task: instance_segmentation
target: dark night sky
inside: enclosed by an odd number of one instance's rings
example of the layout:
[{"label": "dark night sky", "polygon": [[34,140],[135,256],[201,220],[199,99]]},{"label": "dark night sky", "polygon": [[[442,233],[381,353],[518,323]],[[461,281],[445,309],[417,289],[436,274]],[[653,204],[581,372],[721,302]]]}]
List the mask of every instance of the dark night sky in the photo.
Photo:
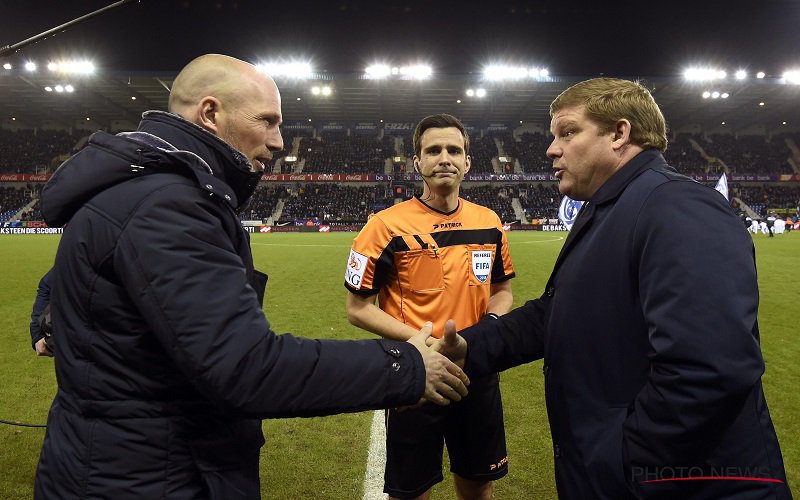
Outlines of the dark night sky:
[{"label": "dark night sky", "polygon": [[[319,70],[360,71],[379,55],[398,63],[416,59],[429,61],[439,73],[463,73],[479,71],[481,64],[491,59],[549,67],[553,74],[573,75],[664,76],[676,75],[688,63],[718,63],[730,68],[741,66],[777,75],[786,67],[800,65],[800,0],[661,1],[652,2],[625,0],[591,1],[506,1],[335,0],[320,2],[305,0],[258,1],[246,0],[141,0],[80,24],[59,35],[25,48],[10,58],[16,61],[29,57],[89,55],[102,67],[123,70],[177,70],[192,58],[206,52],[222,52],[255,62],[258,58],[301,56],[311,58]],[[18,42],[113,2],[107,1],[0,0],[0,46]]]}]

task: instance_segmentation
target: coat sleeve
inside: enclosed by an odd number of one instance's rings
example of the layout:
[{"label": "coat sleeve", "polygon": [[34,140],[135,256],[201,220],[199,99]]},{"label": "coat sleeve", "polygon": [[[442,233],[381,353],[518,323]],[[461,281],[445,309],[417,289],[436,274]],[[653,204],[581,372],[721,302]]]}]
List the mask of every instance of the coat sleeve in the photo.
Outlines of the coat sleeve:
[{"label": "coat sleeve", "polygon": [[166,351],[180,369],[208,399],[238,414],[257,418],[319,415],[412,404],[422,396],[425,384],[425,371],[421,356],[410,343],[378,340],[358,341],[331,341],[306,339],[287,334],[277,335],[271,330],[257,299],[256,293],[247,282],[246,271],[241,258],[222,228],[221,217],[234,217],[212,199],[199,197],[196,189],[189,186],[172,187],[166,193],[154,193],[145,200],[123,230],[114,257],[114,267],[131,298]]},{"label": "coat sleeve", "polygon": [[645,385],[635,398],[624,426],[623,438],[629,464],[639,466],[690,466],[713,449],[739,413],[748,394],[759,381],[764,368],[759,346],[757,322],[758,294],[753,244],[750,237],[721,195],[707,187],[690,182],[668,182],[655,189],[646,202],[636,223],[633,253],[638,261],[630,263],[638,269],[638,288],[650,346],[650,371]]},{"label": "coat sleeve", "polygon": [[29,327],[33,347],[35,348],[35,344],[45,336],[41,329],[40,316],[50,301],[50,292],[51,288],[50,281],[52,274],[52,267],[41,279],[38,285],[36,297],[32,308],[31,317],[31,321]]},{"label": "coat sleeve", "polygon": [[464,370],[470,377],[494,373],[542,358],[544,354],[544,302],[540,299],[528,301],[523,305],[496,319],[485,318],[476,324],[459,332],[468,343],[468,355]]}]

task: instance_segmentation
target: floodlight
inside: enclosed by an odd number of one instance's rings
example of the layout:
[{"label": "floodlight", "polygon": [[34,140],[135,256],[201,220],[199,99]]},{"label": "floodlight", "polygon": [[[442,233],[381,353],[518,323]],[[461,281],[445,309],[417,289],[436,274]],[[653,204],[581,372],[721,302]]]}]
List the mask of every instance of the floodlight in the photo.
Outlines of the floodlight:
[{"label": "floodlight", "polygon": [[44,87],[44,90],[48,92],[52,92],[53,90],[53,88],[49,86],[45,86],[47,87]]},{"label": "floodlight", "polygon": [[315,95],[319,95],[321,91],[319,86],[313,86],[311,89],[312,94]]},{"label": "floodlight", "polygon": [[528,76],[532,78],[544,78],[548,76],[549,76],[549,71],[545,68],[535,68],[535,67],[528,70]]},{"label": "floodlight", "polygon": [[66,84],[64,88],[66,92],[70,93],[74,92],[74,87],[70,84]]},{"label": "floodlight", "polygon": [[764,102],[760,102],[759,105],[759,106],[763,106],[766,104]]},{"label": "floodlight", "polygon": [[138,98],[135,96],[131,96],[131,100],[135,100]]},{"label": "floodlight", "polygon": [[4,63],[3,66],[3,68],[7,70],[11,70],[12,69],[12,65],[9,63]]},{"label": "floodlight", "polygon": [[713,68],[704,68],[697,67],[693,68],[689,68],[684,71],[684,79],[691,81],[707,81],[719,79],[724,79],[727,75],[725,71]]},{"label": "floodlight", "polygon": [[63,93],[65,89],[64,88],[61,84],[55,86],[55,91],[59,93]]},{"label": "floodlight", "polygon": [[729,93],[725,92],[720,95],[721,98],[725,99],[729,97]]},{"label": "floodlight", "polygon": [[331,91],[332,92],[330,87],[326,85],[327,86],[323,86],[321,90],[322,95],[327,96],[331,95]]},{"label": "floodlight", "polygon": [[800,70],[796,69],[792,69],[787,71],[783,73],[783,77],[787,83],[796,84],[800,84]]},{"label": "floodlight", "polygon": [[720,97],[720,93],[718,91],[714,91],[713,93],[712,91],[711,97],[714,99],[716,99]]},{"label": "floodlight", "polygon": [[747,77],[747,73],[745,70],[739,69],[741,70],[737,70],[735,74],[735,78],[738,80],[743,80]]},{"label": "floodlight", "polygon": [[432,68],[428,65],[419,64],[415,65],[411,65],[400,67],[399,70],[400,75],[409,77],[413,79],[425,79],[429,78],[432,74]]},{"label": "floodlight", "polygon": [[91,61],[83,60],[67,60],[65,61],[51,61],[47,66],[49,71],[70,74],[79,74],[88,75],[94,73],[95,67]]},{"label": "floodlight", "polygon": [[460,104],[462,102],[461,99],[457,99],[456,102],[456,103]]},{"label": "floodlight", "polygon": [[475,95],[480,98],[485,97],[486,95],[486,90],[482,88],[480,88],[476,90]]},{"label": "floodlight", "polygon": [[483,72],[484,78],[491,81],[512,80],[522,79],[529,76],[529,69],[522,67],[497,64],[492,65],[488,65],[484,67]]},{"label": "floodlight", "polygon": [[712,94],[708,91],[704,91],[702,94],[702,97],[705,99],[709,98],[711,95]]},{"label": "floodlight", "polygon": [[31,61],[27,61],[24,66],[27,71],[32,72],[36,71],[37,67],[36,63],[35,63]]},{"label": "floodlight", "polygon": [[759,79],[763,79],[765,77],[765,73],[762,71],[761,71],[757,73],[756,76]]},{"label": "floodlight", "polygon": [[379,79],[388,77],[392,73],[392,69],[388,65],[382,64],[374,64],[367,67],[365,71],[365,75],[369,78]]},{"label": "floodlight", "polygon": [[476,92],[472,89],[467,89],[466,91],[466,95],[469,97],[474,97],[475,93]]},{"label": "floodlight", "polygon": [[279,76],[298,79],[310,79],[313,75],[313,69],[310,63],[306,62],[290,62],[286,63],[276,62],[257,64],[256,66],[257,70],[268,74],[274,77],[281,77]]}]

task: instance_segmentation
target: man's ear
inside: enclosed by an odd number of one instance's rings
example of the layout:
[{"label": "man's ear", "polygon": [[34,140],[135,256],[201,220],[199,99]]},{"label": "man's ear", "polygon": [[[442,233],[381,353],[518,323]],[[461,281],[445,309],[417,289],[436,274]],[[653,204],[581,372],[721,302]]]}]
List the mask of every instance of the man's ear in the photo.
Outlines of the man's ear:
[{"label": "man's ear", "polygon": [[614,129],[614,134],[612,146],[615,150],[618,150],[630,143],[631,127],[631,123],[626,119],[619,119],[616,123]]},{"label": "man's ear", "polygon": [[215,97],[211,96],[207,96],[202,98],[196,108],[196,123],[207,130],[217,135],[219,131],[219,116],[221,109],[221,102]]}]

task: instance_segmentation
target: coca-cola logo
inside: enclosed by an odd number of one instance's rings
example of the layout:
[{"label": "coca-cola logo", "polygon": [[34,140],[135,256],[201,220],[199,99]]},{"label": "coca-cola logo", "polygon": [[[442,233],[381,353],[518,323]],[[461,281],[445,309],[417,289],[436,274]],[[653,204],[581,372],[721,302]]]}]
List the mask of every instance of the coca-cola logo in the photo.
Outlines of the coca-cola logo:
[{"label": "coca-cola logo", "polygon": [[362,180],[362,176],[360,175],[346,175],[345,180]]},{"label": "coca-cola logo", "polygon": [[14,181],[18,180],[18,176],[14,174],[10,175],[0,175],[0,181]]},{"label": "coca-cola logo", "polygon": [[277,181],[278,179],[278,175],[276,174],[273,174],[269,175],[262,175],[262,180],[267,181]]},{"label": "coca-cola logo", "polygon": [[49,176],[45,174],[41,174],[39,175],[30,175],[29,178],[30,181],[47,181]]}]

